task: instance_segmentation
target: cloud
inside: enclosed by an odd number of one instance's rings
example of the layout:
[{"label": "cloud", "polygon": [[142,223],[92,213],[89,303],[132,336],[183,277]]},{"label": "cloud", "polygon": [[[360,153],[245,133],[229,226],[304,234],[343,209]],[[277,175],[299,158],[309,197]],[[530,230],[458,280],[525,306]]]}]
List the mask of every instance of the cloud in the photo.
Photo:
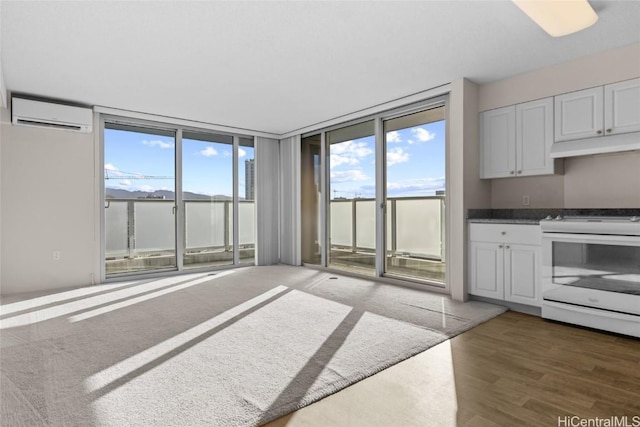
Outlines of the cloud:
[{"label": "cloud", "polygon": [[332,171],[330,174],[330,178],[332,182],[341,182],[362,181],[367,180],[370,178],[361,171],[362,170],[353,169],[355,170],[339,171]]},{"label": "cloud", "polygon": [[417,128],[413,128],[412,130],[413,136],[419,140],[417,141],[424,142],[429,141],[435,138],[435,133],[430,132],[426,129],[419,127]]},{"label": "cloud", "polygon": [[398,131],[391,131],[386,134],[386,142],[398,143],[403,141],[402,140]]},{"label": "cloud", "polygon": [[104,167],[105,171],[105,177],[108,178],[112,178],[122,176],[124,175],[116,166],[110,163],[106,163]]},{"label": "cloud", "polygon": [[218,153],[216,149],[213,147],[209,146],[205,148],[206,149],[200,151],[199,153],[204,156],[207,157],[215,156],[219,154]]},{"label": "cloud", "polygon": [[332,154],[331,156],[330,154],[330,168],[332,168],[345,164],[353,166],[357,165],[361,162],[357,159],[359,158],[348,156],[344,156]]},{"label": "cloud", "polygon": [[345,141],[345,142],[337,144],[330,145],[330,154],[334,154],[339,155],[347,154],[352,155],[358,157],[364,157],[373,153],[372,149],[368,147],[368,143],[364,142]]},{"label": "cloud", "polygon": [[332,169],[341,165],[355,166],[360,164],[360,158],[368,156],[373,153],[373,150],[369,147],[367,142],[363,142],[345,141],[346,142],[335,144],[330,146],[330,168]]},{"label": "cloud", "polygon": [[120,185],[128,187],[129,186],[131,186],[131,181],[129,180],[122,180],[121,182],[120,180]]},{"label": "cloud", "polygon": [[432,195],[437,190],[445,190],[445,177],[438,177],[436,178],[424,178],[408,180],[397,182],[391,182],[387,183],[387,193],[389,197],[404,196],[417,196]]},{"label": "cloud", "polygon": [[387,166],[391,166],[396,164],[403,163],[408,161],[410,156],[409,153],[405,152],[401,147],[396,147],[387,151]]},{"label": "cloud", "polygon": [[152,141],[146,140],[142,140],[142,144],[152,147],[158,147],[164,149],[174,148],[174,144],[159,140],[150,140]]},{"label": "cloud", "polygon": [[[208,146],[207,150],[202,150],[200,153],[203,155],[208,156],[213,155],[217,155],[217,153],[217,151],[213,148]],[[238,148],[238,158],[242,158],[246,156],[246,151],[241,148]],[[230,157],[232,156],[232,152],[227,150],[223,150],[222,153],[223,157]],[[203,152],[206,151],[210,148],[214,151],[216,152],[215,154],[210,154],[208,155]]]},{"label": "cloud", "polygon": [[153,186],[149,185],[143,185],[139,187],[140,192],[141,191],[148,192],[154,192],[155,190],[155,188]]}]

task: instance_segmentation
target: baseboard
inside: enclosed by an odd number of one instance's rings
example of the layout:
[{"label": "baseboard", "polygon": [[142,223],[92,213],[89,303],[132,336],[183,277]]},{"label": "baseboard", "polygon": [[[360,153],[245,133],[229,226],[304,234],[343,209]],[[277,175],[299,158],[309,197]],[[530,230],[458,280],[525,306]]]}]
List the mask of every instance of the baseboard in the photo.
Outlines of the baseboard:
[{"label": "baseboard", "polygon": [[541,317],[541,307],[538,307],[501,300],[484,297],[473,295],[469,295],[469,299],[472,300],[490,303],[507,307],[508,308],[513,311],[529,314]]}]

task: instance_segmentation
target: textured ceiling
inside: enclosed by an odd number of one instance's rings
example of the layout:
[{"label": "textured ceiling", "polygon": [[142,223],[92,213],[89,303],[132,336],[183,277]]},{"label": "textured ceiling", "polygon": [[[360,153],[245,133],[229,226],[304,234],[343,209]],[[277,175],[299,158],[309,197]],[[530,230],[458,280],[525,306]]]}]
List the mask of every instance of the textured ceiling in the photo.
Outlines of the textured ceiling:
[{"label": "textured ceiling", "polygon": [[281,134],[434,87],[461,77],[485,83],[615,47],[640,42],[640,1],[591,1],[600,18],[595,26],[564,38],[551,38],[509,1],[374,1],[198,2],[36,2],[0,1],[1,60],[8,90],[85,103]]}]

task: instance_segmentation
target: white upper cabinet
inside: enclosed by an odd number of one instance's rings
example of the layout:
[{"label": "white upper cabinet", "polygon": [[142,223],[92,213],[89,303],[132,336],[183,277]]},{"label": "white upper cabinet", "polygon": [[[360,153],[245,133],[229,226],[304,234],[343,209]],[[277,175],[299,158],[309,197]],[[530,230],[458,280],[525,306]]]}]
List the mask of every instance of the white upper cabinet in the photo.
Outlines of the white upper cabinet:
[{"label": "white upper cabinet", "polygon": [[596,137],[636,132],[640,132],[640,79],[635,79],[560,95],[555,97],[555,141],[557,142]]},{"label": "white upper cabinet", "polygon": [[597,87],[560,95],[555,97],[555,142],[600,136],[603,132],[603,102],[604,92],[603,87]]},{"label": "white upper cabinet", "polygon": [[543,99],[487,111],[480,114],[481,152],[481,178],[495,178],[536,175],[553,174],[555,164],[548,154],[553,142],[553,98]]},{"label": "white upper cabinet", "polygon": [[640,131],[640,79],[636,79],[608,85],[604,86],[604,121],[605,135],[612,135]]},{"label": "white upper cabinet", "polygon": [[510,106],[481,113],[480,121],[481,143],[481,178],[491,178],[506,177],[515,175],[516,166],[515,123],[515,106]]},{"label": "white upper cabinet", "polygon": [[553,142],[553,98],[547,98],[516,105],[516,175],[521,176],[554,174],[554,160],[548,156]]}]

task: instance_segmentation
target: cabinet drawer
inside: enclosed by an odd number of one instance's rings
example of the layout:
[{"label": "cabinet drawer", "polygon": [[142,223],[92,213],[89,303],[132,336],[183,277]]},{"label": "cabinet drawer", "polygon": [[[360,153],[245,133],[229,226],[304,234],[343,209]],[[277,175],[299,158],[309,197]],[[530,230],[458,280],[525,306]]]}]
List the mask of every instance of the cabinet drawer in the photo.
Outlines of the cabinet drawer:
[{"label": "cabinet drawer", "polygon": [[541,245],[541,231],[539,225],[498,224],[485,224],[471,223],[469,226],[469,240],[474,241],[524,244],[537,245]]}]

